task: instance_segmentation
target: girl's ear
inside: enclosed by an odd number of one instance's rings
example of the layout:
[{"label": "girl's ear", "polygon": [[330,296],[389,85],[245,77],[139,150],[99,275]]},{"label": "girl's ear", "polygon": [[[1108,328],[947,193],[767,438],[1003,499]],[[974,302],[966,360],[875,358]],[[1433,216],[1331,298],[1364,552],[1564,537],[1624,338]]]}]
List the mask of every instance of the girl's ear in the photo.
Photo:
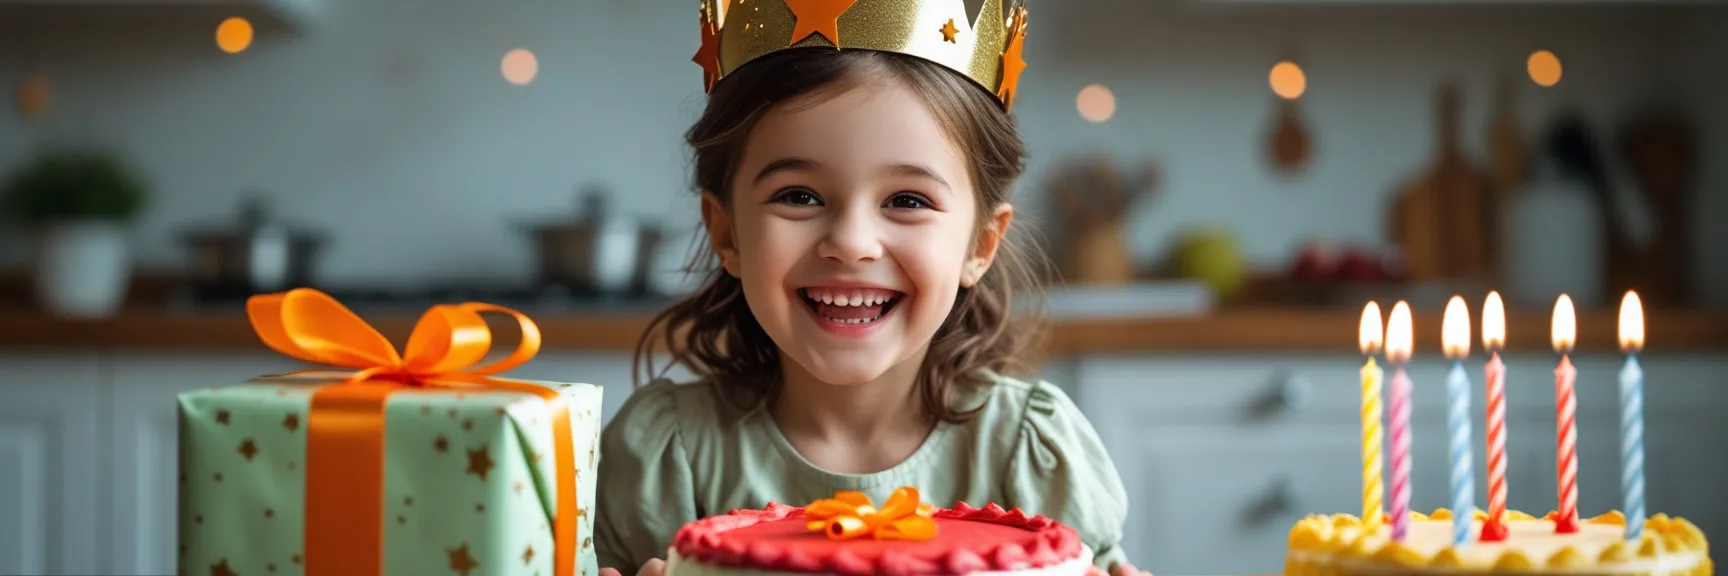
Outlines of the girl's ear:
[{"label": "girl's ear", "polygon": [[730,215],[718,197],[711,191],[703,190],[701,197],[701,211],[711,248],[728,274],[736,278],[740,275],[736,242]]},{"label": "girl's ear", "polygon": [[961,286],[971,288],[982,278],[994,261],[1001,244],[1013,220],[1014,210],[1011,204],[1003,203],[993,210],[981,228],[972,255],[967,261],[961,276]]}]

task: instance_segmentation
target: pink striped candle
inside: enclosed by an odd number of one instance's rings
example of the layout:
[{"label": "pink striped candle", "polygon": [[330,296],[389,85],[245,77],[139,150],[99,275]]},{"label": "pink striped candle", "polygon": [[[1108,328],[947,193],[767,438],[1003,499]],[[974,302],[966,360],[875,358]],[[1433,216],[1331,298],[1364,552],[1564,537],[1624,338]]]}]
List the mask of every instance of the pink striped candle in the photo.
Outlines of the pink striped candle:
[{"label": "pink striped candle", "polygon": [[1392,524],[1392,540],[1403,541],[1407,538],[1410,518],[1411,468],[1411,432],[1410,428],[1412,383],[1406,371],[1406,366],[1413,352],[1413,322],[1410,307],[1404,300],[1395,304],[1390,316],[1386,333],[1386,359],[1396,367],[1389,392],[1391,454],[1390,509]]}]

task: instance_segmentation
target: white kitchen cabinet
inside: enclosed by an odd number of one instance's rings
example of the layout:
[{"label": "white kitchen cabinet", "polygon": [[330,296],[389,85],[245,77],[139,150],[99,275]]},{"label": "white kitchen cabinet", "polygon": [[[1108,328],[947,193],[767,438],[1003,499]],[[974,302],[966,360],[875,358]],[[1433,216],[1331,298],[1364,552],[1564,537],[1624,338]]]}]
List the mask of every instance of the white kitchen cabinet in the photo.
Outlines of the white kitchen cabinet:
[{"label": "white kitchen cabinet", "polygon": [[[1102,436],[1123,476],[1130,503],[1124,548],[1139,566],[1157,573],[1275,573],[1281,568],[1288,528],[1305,514],[1361,512],[1359,357],[1278,357],[1082,358],[1076,370],[1079,404]],[[1728,459],[1708,446],[1728,438],[1728,423],[1714,414],[1728,397],[1728,357],[1663,356],[1646,359],[1646,456],[1649,511],[1687,516],[1709,534],[1728,534],[1728,501],[1716,486],[1728,478]],[[1508,507],[1540,515],[1556,507],[1553,356],[1526,355],[1508,358]],[[1586,517],[1620,507],[1617,374],[1622,358],[1607,355],[1578,358],[1579,510]],[[1437,360],[1413,364],[1411,509],[1423,512],[1449,506],[1444,376],[1450,365]],[[1486,508],[1482,358],[1464,364],[1472,380],[1476,506]]]},{"label": "white kitchen cabinet", "polygon": [[103,453],[99,453],[109,399],[102,394],[102,377],[96,353],[62,352],[0,355],[0,574],[104,574],[98,526],[105,520],[100,503]]}]

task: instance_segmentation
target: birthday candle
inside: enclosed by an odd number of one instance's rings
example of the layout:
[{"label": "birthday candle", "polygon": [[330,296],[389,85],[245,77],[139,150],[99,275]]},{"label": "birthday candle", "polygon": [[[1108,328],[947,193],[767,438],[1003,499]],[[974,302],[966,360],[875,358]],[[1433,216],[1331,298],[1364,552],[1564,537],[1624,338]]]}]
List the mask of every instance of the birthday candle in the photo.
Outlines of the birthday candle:
[{"label": "birthday candle", "polygon": [[1637,354],[1642,348],[1644,337],[1644,323],[1640,300],[1636,293],[1628,291],[1623,300],[1619,317],[1619,342],[1627,357],[1620,375],[1621,419],[1622,482],[1623,512],[1626,517],[1624,538],[1635,541],[1641,537],[1645,521],[1644,483],[1643,416],[1643,374],[1637,360]]},{"label": "birthday candle", "polygon": [[1491,356],[1485,368],[1487,406],[1486,419],[1488,496],[1489,508],[1479,539],[1485,542],[1503,542],[1510,533],[1505,523],[1507,495],[1506,471],[1507,467],[1506,440],[1505,380],[1506,368],[1499,355],[1505,341],[1504,305],[1497,292],[1490,292],[1484,304],[1482,326],[1483,343]]},{"label": "birthday candle", "polygon": [[1446,385],[1449,401],[1448,416],[1451,500],[1453,511],[1452,545],[1456,548],[1467,545],[1474,508],[1473,464],[1469,382],[1462,363],[1468,352],[1470,336],[1469,321],[1463,298],[1455,296],[1450,299],[1444,313],[1442,331],[1443,353],[1453,362]]},{"label": "birthday candle", "polygon": [[1569,354],[1575,342],[1576,321],[1571,299],[1563,293],[1557,300],[1552,319],[1552,339],[1555,350],[1562,355],[1556,372],[1557,464],[1558,499],[1555,527],[1557,533],[1572,533],[1578,530],[1577,494],[1576,405],[1576,393],[1575,388],[1576,370],[1570,361]]},{"label": "birthday candle", "polygon": [[1411,393],[1412,385],[1405,368],[1413,350],[1413,323],[1409,306],[1405,301],[1398,301],[1392,310],[1386,336],[1386,352],[1388,361],[1396,366],[1390,389],[1389,401],[1391,412],[1390,424],[1392,472],[1391,487],[1391,500],[1392,540],[1404,541],[1408,534],[1411,482],[1410,439]]},{"label": "birthday candle", "polygon": [[1362,519],[1365,530],[1372,531],[1378,528],[1382,522],[1384,480],[1382,476],[1382,419],[1381,390],[1384,371],[1378,366],[1372,356],[1380,350],[1384,336],[1384,327],[1377,302],[1368,302],[1363,312],[1359,330],[1359,346],[1367,359],[1361,371],[1361,408],[1360,412],[1362,441]]}]

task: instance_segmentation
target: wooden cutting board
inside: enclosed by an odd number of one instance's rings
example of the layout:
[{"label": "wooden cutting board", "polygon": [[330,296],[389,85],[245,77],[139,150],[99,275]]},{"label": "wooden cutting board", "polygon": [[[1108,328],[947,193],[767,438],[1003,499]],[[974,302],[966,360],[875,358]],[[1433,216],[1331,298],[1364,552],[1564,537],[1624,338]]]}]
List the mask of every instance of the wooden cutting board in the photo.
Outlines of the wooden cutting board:
[{"label": "wooden cutting board", "polygon": [[1442,83],[1436,98],[1437,126],[1436,157],[1429,168],[1404,186],[1393,207],[1392,222],[1394,240],[1402,248],[1409,277],[1415,281],[1488,279],[1492,272],[1489,244],[1488,207],[1488,184],[1483,176],[1464,154],[1459,143],[1462,96],[1456,83]]}]

